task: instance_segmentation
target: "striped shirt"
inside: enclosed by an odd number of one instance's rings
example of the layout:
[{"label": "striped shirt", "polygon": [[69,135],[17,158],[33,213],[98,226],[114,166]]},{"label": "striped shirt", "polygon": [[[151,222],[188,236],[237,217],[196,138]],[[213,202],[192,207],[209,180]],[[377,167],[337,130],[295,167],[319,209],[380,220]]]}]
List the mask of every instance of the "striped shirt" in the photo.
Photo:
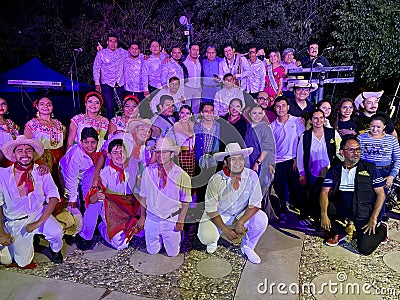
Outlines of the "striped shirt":
[{"label": "striped shirt", "polygon": [[400,167],[400,148],[398,140],[394,136],[386,134],[383,138],[374,138],[370,137],[369,133],[364,133],[357,137],[360,143],[361,153],[361,159],[370,162],[374,162],[376,166],[380,167],[384,166],[388,166],[392,165],[392,168],[389,174],[395,177],[399,171]]}]

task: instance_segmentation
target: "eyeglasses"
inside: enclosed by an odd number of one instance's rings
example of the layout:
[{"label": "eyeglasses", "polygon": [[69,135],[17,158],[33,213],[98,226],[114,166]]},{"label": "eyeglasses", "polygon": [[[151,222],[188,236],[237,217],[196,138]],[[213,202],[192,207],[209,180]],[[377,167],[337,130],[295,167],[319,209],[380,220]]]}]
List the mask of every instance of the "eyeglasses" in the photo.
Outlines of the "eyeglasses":
[{"label": "eyeglasses", "polygon": [[361,152],[361,148],[344,148],[341,150],[345,150],[350,152],[351,153]]},{"label": "eyeglasses", "polygon": [[159,154],[165,154],[173,151],[167,150],[153,150],[154,153]]}]

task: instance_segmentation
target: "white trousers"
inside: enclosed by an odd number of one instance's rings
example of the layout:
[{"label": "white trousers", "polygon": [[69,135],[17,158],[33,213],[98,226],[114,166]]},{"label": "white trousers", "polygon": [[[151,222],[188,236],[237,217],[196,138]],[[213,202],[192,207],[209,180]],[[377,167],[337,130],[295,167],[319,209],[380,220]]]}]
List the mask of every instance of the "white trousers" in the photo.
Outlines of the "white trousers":
[{"label": "white trousers", "polygon": [[181,232],[175,230],[176,221],[178,220],[178,215],[166,220],[152,214],[148,212],[145,223],[144,227],[145,231],[145,235],[146,247],[149,254],[154,254],[158,253],[163,244],[168,256],[177,256],[180,250]]},{"label": "white trousers", "polygon": [[[263,234],[267,228],[268,224],[268,217],[263,211],[259,210],[254,216],[247,221],[244,225],[248,230],[242,240],[242,246],[246,245],[247,246],[252,249],[254,249],[259,239]],[[216,244],[219,239],[222,232],[212,221],[207,219],[200,222],[198,230],[198,237],[201,242],[205,245]],[[227,216],[221,215],[223,222],[227,225],[231,225],[235,219],[235,216]]]},{"label": "white trousers", "polygon": [[33,238],[35,234],[43,234],[50,244],[51,249],[55,252],[60,251],[63,245],[63,229],[59,222],[51,215],[41,226],[30,233],[26,232],[26,225],[37,221],[40,217],[45,208],[44,206],[43,210],[34,215],[31,216],[26,219],[14,221],[6,221],[5,226],[8,233],[12,234],[14,238],[14,242],[8,247],[11,255],[20,267],[24,267],[32,262],[34,255]]},{"label": "white trousers", "polygon": [[91,204],[88,205],[88,207],[85,211],[83,217],[83,226],[80,232],[79,233],[80,236],[86,240],[91,240],[95,231],[97,224],[98,218],[103,208],[103,202],[98,202]]}]

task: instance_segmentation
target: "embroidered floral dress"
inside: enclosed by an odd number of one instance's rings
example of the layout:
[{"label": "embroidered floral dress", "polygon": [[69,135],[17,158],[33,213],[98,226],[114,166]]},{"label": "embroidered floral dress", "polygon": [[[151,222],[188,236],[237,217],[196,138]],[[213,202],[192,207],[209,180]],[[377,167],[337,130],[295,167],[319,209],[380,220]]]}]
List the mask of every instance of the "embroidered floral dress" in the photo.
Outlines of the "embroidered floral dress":
[{"label": "embroidered floral dress", "polygon": [[116,127],[116,131],[125,131],[126,129],[127,124],[126,123],[123,116],[117,116],[113,118],[112,118],[110,122]]},{"label": "embroidered floral dress", "polygon": [[85,114],[80,114],[75,116],[74,116],[71,121],[74,122],[77,128],[77,132],[74,141],[75,143],[79,143],[82,130],[87,127],[93,127],[97,132],[99,136],[98,148],[97,150],[101,148],[101,147],[104,142],[106,133],[107,133],[109,122],[107,118],[100,116],[93,118],[90,117]]}]

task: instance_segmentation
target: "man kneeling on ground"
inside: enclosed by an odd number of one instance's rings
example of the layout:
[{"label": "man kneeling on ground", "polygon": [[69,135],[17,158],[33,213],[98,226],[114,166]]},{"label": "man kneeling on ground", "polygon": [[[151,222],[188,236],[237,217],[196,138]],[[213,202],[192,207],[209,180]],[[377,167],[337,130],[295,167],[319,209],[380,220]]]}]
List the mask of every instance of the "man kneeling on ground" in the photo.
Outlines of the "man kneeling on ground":
[{"label": "man kneeling on ground", "polygon": [[356,138],[349,138],[342,141],[340,145],[340,154],[344,157],[344,161],[333,165],[328,171],[325,178],[320,196],[321,214],[321,227],[328,231],[328,237],[325,243],[330,246],[334,246],[338,245],[340,241],[345,239],[346,235],[340,233],[340,226],[331,220],[347,219],[353,221],[356,229],[358,250],[361,254],[368,255],[372,253],[380,244],[388,241],[387,235],[388,229],[388,224],[381,221],[382,216],[381,210],[385,200],[384,186],[385,182],[375,167],[374,163],[367,162],[360,159],[360,144]]}]

